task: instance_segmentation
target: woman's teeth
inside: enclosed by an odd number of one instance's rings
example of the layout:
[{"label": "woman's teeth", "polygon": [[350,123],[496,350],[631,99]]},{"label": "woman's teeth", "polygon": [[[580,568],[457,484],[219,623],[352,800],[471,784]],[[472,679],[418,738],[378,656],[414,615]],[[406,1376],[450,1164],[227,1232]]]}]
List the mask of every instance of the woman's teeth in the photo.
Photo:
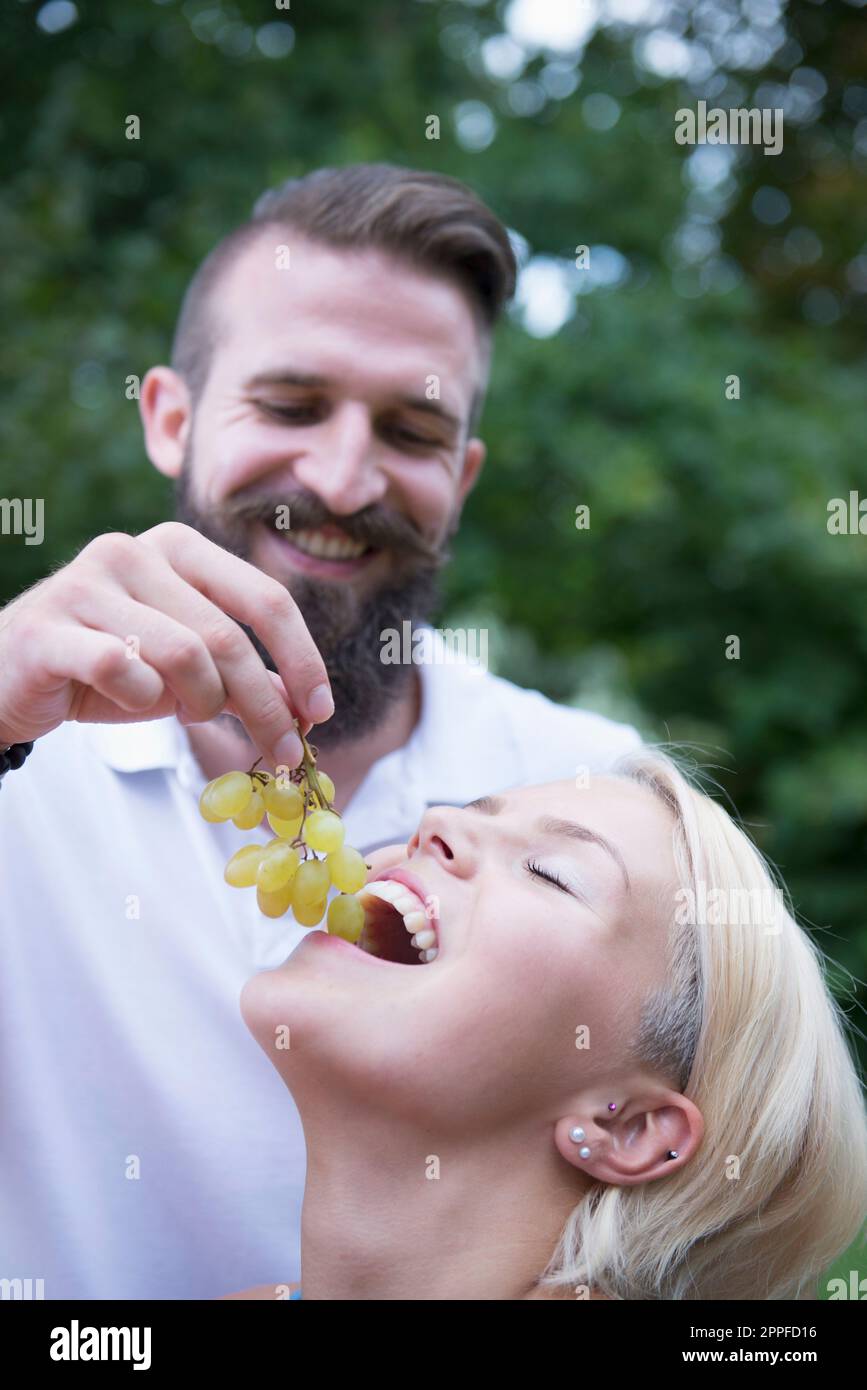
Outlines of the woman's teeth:
[{"label": "woman's teeth", "polygon": [[410,934],[411,944],[419,949],[419,958],[424,964],[434,960],[438,954],[436,931],[432,927],[420,898],[402,883],[385,879],[368,883],[357,895],[363,907],[371,897],[386,902],[402,917],[406,931]]},{"label": "woman's teeth", "polygon": [[297,549],[316,558],[343,560],[358,558],[368,550],[367,545],[346,538],[337,538],[331,535],[324,535],[321,531],[314,529],[303,529],[291,532],[290,541]]}]

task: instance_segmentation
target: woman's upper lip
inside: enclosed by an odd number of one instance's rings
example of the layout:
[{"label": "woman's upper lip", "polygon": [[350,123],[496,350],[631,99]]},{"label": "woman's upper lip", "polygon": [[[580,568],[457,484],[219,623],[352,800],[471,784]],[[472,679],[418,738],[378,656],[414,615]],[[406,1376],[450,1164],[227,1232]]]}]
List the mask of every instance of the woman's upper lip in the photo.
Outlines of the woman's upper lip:
[{"label": "woman's upper lip", "polygon": [[425,907],[425,911],[429,921],[436,924],[435,928],[439,936],[439,922],[438,901],[435,895],[431,894],[427,887],[421,879],[402,865],[399,865],[376,874],[368,881],[373,882],[387,879],[404,884],[408,888],[421,900]]}]

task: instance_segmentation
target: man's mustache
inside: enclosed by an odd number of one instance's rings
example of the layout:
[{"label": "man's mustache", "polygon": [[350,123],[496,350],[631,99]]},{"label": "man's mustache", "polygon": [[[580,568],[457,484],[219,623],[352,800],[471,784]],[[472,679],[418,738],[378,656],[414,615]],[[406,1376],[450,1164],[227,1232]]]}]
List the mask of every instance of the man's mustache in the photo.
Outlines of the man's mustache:
[{"label": "man's mustache", "polygon": [[[271,495],[231,499],[222,504],[216,516],[231,529],[258,521],[283,534],[330,525],[337,527],[350,539],[376,549],[391,549],[408,558],[414,558],[435,568],[441,568],[450,559],[444,543],[437,545],[427,540],[409,519],[398,513],[374,504],[349,515],[334,516],[317,497],[302,493],[291,497],[284,495],[278,497]],[[445,539],[455,533],[452,526]]]}]

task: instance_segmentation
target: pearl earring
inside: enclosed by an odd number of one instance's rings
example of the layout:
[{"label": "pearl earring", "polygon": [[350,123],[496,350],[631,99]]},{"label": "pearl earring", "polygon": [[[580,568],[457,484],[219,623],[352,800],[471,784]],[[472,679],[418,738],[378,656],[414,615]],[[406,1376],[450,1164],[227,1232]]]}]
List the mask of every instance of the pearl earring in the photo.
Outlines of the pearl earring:
[{"label": "pearl earring", "polygon": [[[575,1127],[570,1130],[570,1139],[574,1142],[580,1144],[586,1137],[585,1131],[580,1127]],[[585,1145],[579,1149],[579,1156],[585,1159],[589,1157],[591,1153],[590,1148]]]}]

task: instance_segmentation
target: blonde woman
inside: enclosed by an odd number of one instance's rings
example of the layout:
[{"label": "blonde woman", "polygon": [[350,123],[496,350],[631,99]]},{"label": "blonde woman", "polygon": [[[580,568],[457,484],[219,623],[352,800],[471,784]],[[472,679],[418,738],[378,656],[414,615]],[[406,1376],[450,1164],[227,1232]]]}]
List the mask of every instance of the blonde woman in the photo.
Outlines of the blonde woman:
[{"label": "blonde woman", "polygon": [[375,854],[364,950],[314,929],[281,967],[252,977],[242,992],[242,1016],[299,1105],[309,1157],[302,1225],[302,1285],[266,1284],[229,1297],[380,1300],[610,1299],[614,1300],[811,1299],[821,1273],[857,1235],[867,1205],[867,1132],[861,1088],[846,1042],[842,1014],[824,983],[820,951],[794,920],[761,855],[720,806],[692,786],[668,756],[645,748],[581,790],[569,782],[516,790],[461,808],[431,808],[409,844]]}]

